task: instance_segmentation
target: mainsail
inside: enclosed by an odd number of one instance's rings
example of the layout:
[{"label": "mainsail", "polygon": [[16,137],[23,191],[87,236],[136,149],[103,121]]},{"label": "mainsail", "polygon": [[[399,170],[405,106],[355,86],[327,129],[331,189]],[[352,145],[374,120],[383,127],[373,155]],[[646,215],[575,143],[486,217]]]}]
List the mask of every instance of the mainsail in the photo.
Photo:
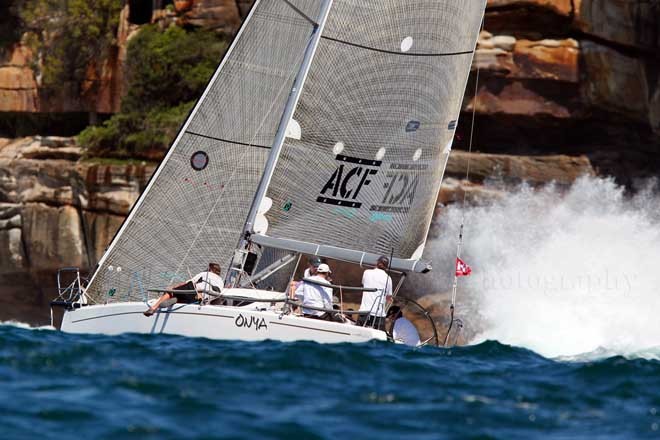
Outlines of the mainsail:
[{"label": "mainsail", "polygon": [[318,16],[321,6],[319,0],[258,0],[210,82],[149,184],[101,260],[87,290],[87,295],[95,302],[141,299],[149,288],[163,288],[176,281],[183,281],[205,268],[211,260],[227,268],[243,231],[245,221],[293,84],[314,27],[308,18]]},{"label": "mainsail", "polygon": [[393,255],[396,269],[426,271],[428,266],[420,262],[442,177],[449,154],[485,6],[485,0],[335,0],[291,125],[295,128],[284,144],[266,194],[273,204],[252,240],[262,245],[325,256],[358,263],[374,263],[378,254]]},{"label": "mainsail", "polygon": [[102,258],[86,292],[94,302],[143,299],[148,288],[160,288],[189,278],[213,260],[227,269],[247,227],[252,241],[268,247],[327,256],[357,263],[373,263],[378,254],[394,254],[394,269],[425,270],[420,260],[456,124],[486,0],[257,0],[236,39],[141,197]]}]

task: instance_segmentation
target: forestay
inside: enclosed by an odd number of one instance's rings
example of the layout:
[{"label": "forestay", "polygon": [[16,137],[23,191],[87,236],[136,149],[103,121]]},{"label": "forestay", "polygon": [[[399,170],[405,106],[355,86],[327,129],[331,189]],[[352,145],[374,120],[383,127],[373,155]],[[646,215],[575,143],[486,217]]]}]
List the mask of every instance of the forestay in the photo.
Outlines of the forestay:
[{"label": "forestay", "polygon": [[377,254],[394,254],[396,265],[403,269],[424,270],[416,263],[421,257],[455,130],[486,0],[335,0],[292,122],[292,130],[284,145],[267,192],[273,203],[266,215],[268,226],[266,233],[252,237],[258,243],[352,261],[373,263]]},{"label": "forestay", "polygon": [[[286,102],[313,28],[312,24],[282,0],[258,0],[194,110],[163,161],[99,264],[87,291],[93,302],[119,301],[142,298],[150,288],[163,288],[174,282],[185,280],[204,269],[210,261],[218,262],[226,269],[238,242]],[[292,0],[293,4],[306,15],[314,17],[319,13],[318,0]]]}]

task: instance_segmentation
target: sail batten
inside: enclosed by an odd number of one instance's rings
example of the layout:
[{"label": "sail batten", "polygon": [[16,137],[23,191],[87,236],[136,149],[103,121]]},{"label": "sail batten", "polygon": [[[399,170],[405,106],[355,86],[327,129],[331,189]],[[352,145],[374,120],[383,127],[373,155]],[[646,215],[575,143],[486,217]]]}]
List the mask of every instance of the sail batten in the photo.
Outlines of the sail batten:
[{"label": "sail batten", "polygon": [[359,48],[367,50],[391,54],[401,56],[424,57],[444,57],[451,56],[470,55],[473,53],[473,49],[455,52],[435,53],[409,53],[392,50],[381,49],[364,45],[326,36],[322,36],[323,39],[326,40]]},{"label": "sail batten", "polygon": [[272,147],[253,143],[248,143],[231,140],[202,134],[187,130],[186,133],[204,138],[218,141],[223,142],[250,147],[255,147],[260,148],[269,149]]}]

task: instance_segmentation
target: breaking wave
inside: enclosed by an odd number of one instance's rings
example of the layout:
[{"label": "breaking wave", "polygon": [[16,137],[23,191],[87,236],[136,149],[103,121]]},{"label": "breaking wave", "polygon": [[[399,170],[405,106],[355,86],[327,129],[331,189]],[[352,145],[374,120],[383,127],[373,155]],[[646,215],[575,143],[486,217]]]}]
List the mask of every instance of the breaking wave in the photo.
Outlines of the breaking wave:
[{"label": "breaking wave", "polygon": [[0,327],[4,326],[20,328],[26,330],[55,330],[55,328],[49,325],[41,326],[34,326],[27,323],[16,321],[11,320],[9,321],[0,321]]},{"label": "breaking wave", "polygon": [[450,290],[456,244],[461,217],[465,213],[464,258],[473,268],[472,276],[460,279],[457,310],[475,333],[472,343],[490,340],[527,348],[545,356],[579,359],[618,355],[660,359],[660,198],[654,181],[634,196],[627,196],[623,188],[610,179],[583,177],[566,190],[550,185],[540,189],[521,186],[500,199],[485,206],[469,207],[464,210],[457,206],[447,208],[436,227],[439,236],[430,243],[428,252],[438,268],[432,281],[434,292]]}]

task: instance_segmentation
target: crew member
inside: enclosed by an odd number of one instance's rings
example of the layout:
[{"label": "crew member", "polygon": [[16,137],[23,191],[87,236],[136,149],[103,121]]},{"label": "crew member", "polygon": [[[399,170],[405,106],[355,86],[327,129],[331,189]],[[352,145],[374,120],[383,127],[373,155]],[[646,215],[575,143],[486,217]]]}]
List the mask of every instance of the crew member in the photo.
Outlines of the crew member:
[{"label": "crew member", "polygon": [[335,320],[334,314],[325,311],[312,309],[307,307],[327,309],[332,309],[332,298],[333,292],[332,288],[323,286],[315,283],[328,284],[327,278],[331,272],[330,267],[326,264],[320,264],[316,270],[316,274],[308,277],[299,284],[295,292],[296,297],[302,299],[303,316],[310,318],[328,320]]},{"label": "crew member", "polygon": [[390,324],[391,331],[390,333],[393,339],[398,342],[401,342],[409,346],[416,346],[420,345],[420,339],[419,334],[415,326],[407,319],[403,315],[399,306],[391,306],[387,313],[387,319]]},{"label": "crew member", "polygon": [[373,269],[368,269],[363,272],[362,284],[365,289],[377,289],[374,291],[367,291],[363,292],[362,300],[359,312],[370,312],[366,315],[361,315],[358,321],[358,325],[365,325],[385,331],[385,304],[392,302],[392,280],[386,271],[389,266],[389,259],[384,256],[378,258],[376,267]]},{"label": "crew member", "polygon": [[[173,291],[164,293],[148,310],[143,313],[146,317],[153,315],[160,305],[162,303],[172,298],[176,298],[178,303],[193,303],[203,299],[204,292],[216,292],[220,293],[225,281],[221,278],[221,268],[219,264],[215,263],[209,263],[208,270],[200,273],[196,275],[189,280],[177,285],[170,286],[166,289]],[[185,290],[191,291],[194,290],[198,292],[194,295],[181,293],[177,295],[176,290],[186,291]]]}]

